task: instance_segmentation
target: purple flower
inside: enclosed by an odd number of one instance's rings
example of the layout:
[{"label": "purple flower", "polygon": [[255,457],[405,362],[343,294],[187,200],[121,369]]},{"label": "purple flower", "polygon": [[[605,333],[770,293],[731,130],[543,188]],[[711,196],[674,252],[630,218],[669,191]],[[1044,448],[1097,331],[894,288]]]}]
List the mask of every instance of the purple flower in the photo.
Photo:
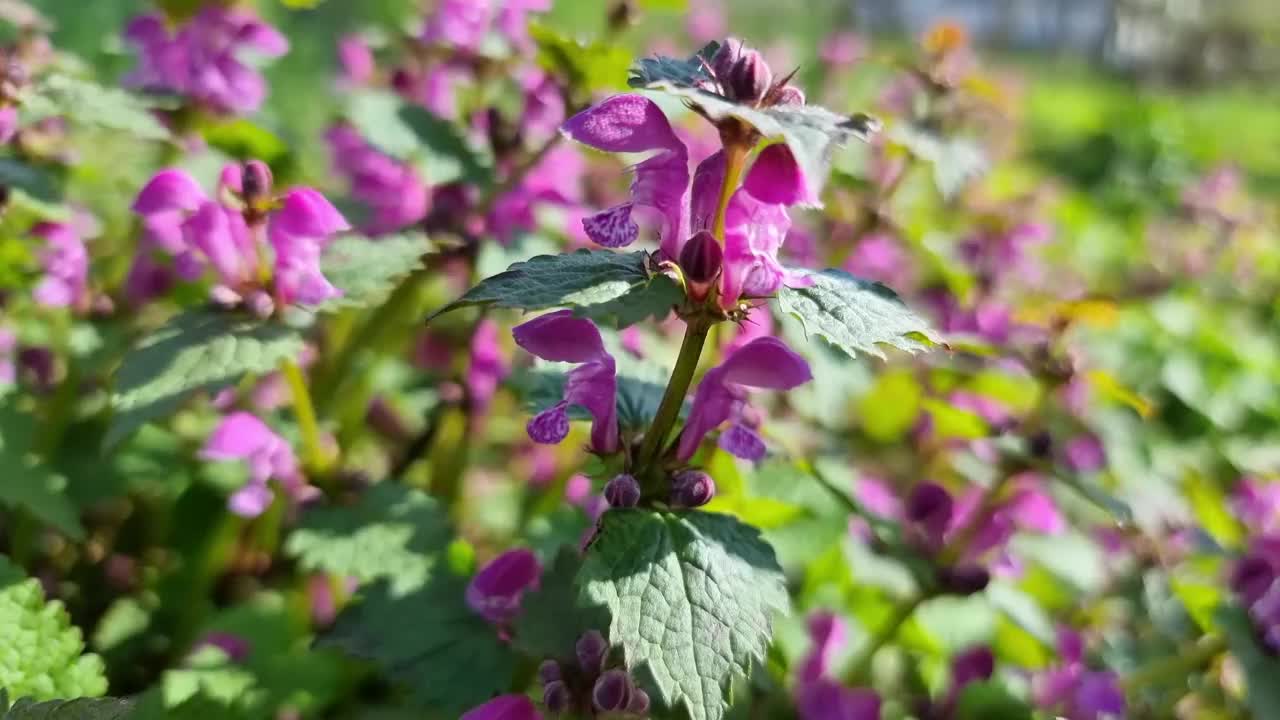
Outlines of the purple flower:
[{"label": "purple flower", "polygon": [[16,382],[17,374],[15,359],[17,348],[17,335],[12,329],[5,327],[0,327],[0,392]]},{"label": "purple flower", "polygon": [[376,70],[375,58],[371,49],[365,39],[357,34],[350,34],[340,38],[337,43],[337,55],[342,73],[341,84],[347,87],[358,87],[368,84],[374,77]]},{"label": "purple flower", "polygon": [[[561,128],[570,138],[597,149],[618,153],[654,153],[632,168],[634,175],[629,201],[586,218],[582,223],[589,238],[604,247],[630,246],[640,235],[639,221],[656,226],[662,252],[670,260],[677,261],[686,239],[698,231],[711,228],[725,169],[724,152],[715,153],[699,165],[690,182],[688,150],[656,103],[640,95],[617,95],[570,118]],[[735,307],[740,297],[764,297],[774,293],[787,277],[776,256],[791,227],[785,205],[817,202],[786,145],[776,144],[763,149],[748,172],[743,187],[734,192],[727,210],[720,302],[726,307]]]},{"label": "purple flower", "polygon": [[824,611],[816,613],[810,617],[807,624],[812,646],[801,666],[800,682],[813,682],[827,676],[831,669],[836,655],[843,651],[848,641],[848,632],[845,622],[833,613]]},{"label": "purple flower", "polygon": [[1280,483],[1245,477],[1238,481],[1231,498],[1232,508],[1248,528],[1255,533],[1268,533],[1280,529]]},{"label": "purple flower", "polygon": [[494,0],[440,0],[433,15],[426,20],[420,38],[424,43],[449,45],[458,49],[472,51],[478,50],[488,31],[489,26],[494,14]]},{"label": "purple flower", "polygon": [[0,107],[0,145],[8,144],[17,133],[19,124],[19,117],[17,107],[10,105]]},{"label": "purple flower", "polygon": [[1125,699],[1114,673],[1088,670],[1084,662],[1084,644],[1079,634],[1068,628],[1060,628],[1058,634],[1059,653],[1062,661],[1060,665],[1038,674],[1033,680],[1033,693],[1037,706],[1055,711],[1074,720],[1108,720],[1124,717]]},{"label": "purple flower", "polygon": [[862,277],[890,284],[896,287],[905,285],[910,272],[909,258],[900,245],[892,236],[886,233],[873,233],[860,238],[844,267],[850,272]]},{"label": "purple flower", "polygon": [[542,720],[542,716],[538,711],[532,701],[526,695],[511,694],[498,697],[472,709],[463,715],[459,720]]},{"label": "purple flower", "polygon": [[516,49],[524,51],[532,49],[532,45],[528,32],[528,24],[527,14],[535,12],[545,12],[551,9],[551,0],[502,0],[496,21],[496,26],[498,30]]},{"label": "purple flower", "polygon": [[416,169],[383,153],[364,140],[354,128],[345,124],[338,124],[324,135],[334,159],[334,169],[349,182],[352,195],[371,209],[370,218],[361,230],[374,236],[395,232],[418,223],[426,217],[431,207],[431,198],[429,190]]},{"label": "purple flower", "polygon": [[466,380],[473,413],[485,413],[500,383],[510,372],[510,368],[505,359],[499,337],[499,324],[493,320],[486,317],[479,323],[472,338],[470,364],[467,371]]},{"label": "purple flower", "polygon": [[288,51],[288,41],[282,34],[242,8],[211,4],[181,25],[171,29],[162,15],[154,14],[142,15],[130,21],[123,37],[138,50],[138,65],[125,80],[125,84],[132,87],[181,95],[217,113],[244,114],[255,112],[267,95],[266,83],[260,72],[240,59],[247,54],[269,57],[279,57]]},{"label": "purple flower", "polygon": [[252,651],[252,646],[249,640],[239,635],[227,632],[215,632],[206,633],[193,647],[193,651],[205,647],[213,647],[222,651],[232,663],[242,663],[247,659]]},{"label": "purple flower", "polygon": [[31,234],[42,239],[46,243],[39,256],[44,272],[44,276],[33,291],[33,296],[37,303],[46,307],[58,307],[81,306],[87,302],[88,296],[87,282],[89,265],[89,256],[81,236],[81,230],[73,223],[54,223],[42,222],[32,227]]},{"label": "purple flower", "polygon": [[[322,276],[319,263],[322,249],[333,235],[350,228],[343,217],[318,191],[307,187],[293,188],[277,199],[261,198],[249,203],[241,196],[243,181],[240,166],[230,165],[223,169],[216,201],[208,198],[193,178],[180,170],[162,170],[139,192],[132,209],[143,218],[144,240],[131,277],[144,282],[154,266],[153,253],[161,250],[174,258],[175,271],[185,279],[197,279],[206,267],[212,268],[219,279],[212,296],[220,302],[244,303],[260,314],[269,314],[275,304],[318,304],[341,293]],[[263,261],[268,254],[275,260],[269,268]],[[263,176],[265,167],[253,177]],[[265,195],[271,188],[261,188]]]},{"label": "purple flower", "polygon": [[726,10],[721,0],[698,0],[691,2],[686,16],[685,27],[691,39],[697,43],[705,43],[727,36],[727,27]]},{"label": "purple flower", "polygon": [[1106,464],[1105,450],[1099,438],[1092,434],[1084,434],[1074,438],[1066,444],[1064,461],[1071,470],[1082,473],[1095,472],[1104,468]]},{"label": "purple flower", "polygon": [[538,68],[532,68],[521,74],[520,83],[526,99],[520,120],[520,128],[523,135],[540,138],[552,135],[564,120],[565,104],[562,90],[554,76]]},{"label": "purple flower", "polygon": [[846,68],[857,62],[865,56],[867,48],[866,42],[858,34],[848,31],[838,31],[826,37],[819,49],[819,56],[823,63],[838,68]]},{"label": "purple flower", "polygon": [[237,515],[250,518],[258,516],[268,508],[274,496],[267,483],[272,478],[290,488],[297,488],[302,484],[296,458],[289,444],[256,417],[246,412],[235,412],[224,417],[206,441],[199,455],[204,459],[214,461],[242,461],[249,469],[249,481],[229,499],[229,508]]},{"label": "purple flower", "polygon": [[1239,602],[1247,611],[1261,640],[1274,652],[1280,653],[1280,535],[1261,535],[1252,539],[1248,552],[1231,568],[1230,585]]},{"label": "purple flower", "polygon": [[[760,337],[733,351],[721,364],[707,372],[696,390],[688,420],[680,436],[677,455],[680,460],[687,461],[693,456],[704,437],[722,423],[740,415],[745,403],[747,388],[786,390],[796,387],[812,379],[808,363],[775,337]],[[755,432],[738,422],[737,434],[755,436]],[[733,452],[735,447],[725,448]]]},{"label": "purple flower", "polygon": [[527,549],[514,549],[503,553],[489,562],[473,577],[467,588],[465,597],[468,607],[491,622],[501,624],[509,622],[518,614],[523,593],[529,589],[538,589],[542,568],[535,554]]},{"label": "purple flower", "polygon": [[878,720],[880,716],[880,699],[873,691],[846,687],[828,678],[835,658],[847,645],[847,629],[842,619],[828,612],[818,612],[809,619],[808,630],[812,645],[802,664],[796,683],[795,696],[798,713],[802,720]]},{"label": "purple flower", "polygon": [[509,244],[519,233],[535,230],[538,226],[536,212],[542,206],[576,207],[581,193],[581,182],[583,162],[579,153],[568,147],[559,147],[546,154],[538,164],[528,172],[517,186],[497,199],[492,210],[485,220],[485,227],[504,244]]},{"label": "purple flower", "polygon": [[571,404],[583,406],[593,417],[591,444],[594,451],[605,454],[616,452],[619,445],[618,426],[616,416],[616,368],[614,358],[606,351],[599,331],[590,320],[575,317],[571,310],[562,310],[537,317],[513,329],[513,335],[518,345],[537,357],[550,361],[575,363],[579,366],[568,373],[562,401],[535,416],[528,424],[528,434],[536,443],[553,444],[563,441],[568,432],[567,408]]}]

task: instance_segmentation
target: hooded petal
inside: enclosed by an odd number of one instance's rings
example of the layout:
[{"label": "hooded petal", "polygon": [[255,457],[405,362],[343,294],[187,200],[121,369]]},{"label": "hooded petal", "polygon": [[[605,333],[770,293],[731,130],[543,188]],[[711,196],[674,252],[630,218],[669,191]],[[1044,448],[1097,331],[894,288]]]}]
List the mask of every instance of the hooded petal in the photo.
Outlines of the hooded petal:
[{"label": "hooded petal", "polygon": [[200,452],[201,457],[210,460],[246,460],[255,455],[269,450],[274,443],[279,440],[278,436],[257,417],[247,412],[237,412],[225,416],[211,434]]},{"label": "hooded petal", "polygon": [[272,490],[264,483],[251,481],[232,494],[228,500],[228,507],[232,513],[245,518],[254,518],[260,516],[271,504],[274,498]]},{"label": "hooded petal", "polygon": [[192,212],[209,199],[194,178],[184,171],[176,169],[167,169],[159,172],[142,188],[131,207],[134,212],[146,216],[165,211],[180,210]]},{"label": "hooded petal", "polygon": [[745,387],[784,390],[793,388],[810,380],[812,376],[807,361],[791,350],[779,339],[772,337],[760,337],[744,345],[734,352],[720,365],[707,372],[696,391],[688,421],[681,434],[677,456],[682,460],[688,460],[694,454],[705,435],[731,417],[735,407],[741,403]]},{"label": "hooded petal", "polygon": [[557,362],[583,363],[598,359],[606,354],[602,338],[598,329],[589,319],[574,316],[572,310],[561,310],[537,317],[514,328],[512,333],[517,344],[530,353],[542,359]]},{"label": "hooded petal", "polygon": [[466,602],[470,608],[492,622],[507,622],[518,614],[521,597],[526,590],[537,588],[541,576],[542,568],[537,556],[529,549],[514,549],[499,555],[482,568],[473,578],[466,591]]},{"label": "hooded petal", "polygon": [[591,437],[591,447],[598,452],[608,454],[617,451],[619,442],[616,403],[617,387],[615,362],[612,356],[605,354],[601,359],[580,365],[568,374],[564,397],[569,402],[586,408],[593,417]]},{"label": "hooded petal", "polygon": [[765,203],[787,205],[816,205],[820,203],[819,198],[809,189],[801,170],[789,148],[783,142],[767,146],[761,151],[747,174],[744,184],[745,189],[758,200]]},{"label": "hooded petal", "polygon": [[308,187],[299,187],[291,190],[284,195],[281,208],[271,216],[272,232],[278,232],[321,240],[350,229],[350,225],[338,210],[318,191]]},{"label": "hooded petal", "polygon": [[317,305],[335,297],[341,296],[342,292],[333,286],[322,273],[320,265],[321,248],[319,242],[309,237],[272,232],[271,241],[275,254],[275,266],[273,279],[277,296],[286,304],[298,303],[306,305]]},{"label": "hooded petal", "polygon": [[525,695],[512,694],[497,697],[465,713],[460,720],[542,720],[542,716],[537,710],[532,701]]},{"label": "hooded petal", "polygon": [[258,260],[252,244],[246,242],[248,232],[240,215],[213,202],[206,202],[183,225],[189,243],[200,251],[214,268],[224,284],[234,287],[253,278]]},{"label": "hooded petal", "polygon": [[260,55],[268,57],[280,57],[289,51],[289,43],[287,38],[275,28],[253,16],[245,14],[237,19],[242,23],[236,34],[236,41],[239,46],[247,48]]},{"label": "hooded petal", "polygon": [[724,307],[733,307],[742,296],[766,297],[776,292],[789,275],[778,259],[778,254],[790,228],[790,220],[783,205],[765,203],[757,200],[745,190],[739,190],[734,195],[726,212],[725,244],[721,288],[721,302]]}]

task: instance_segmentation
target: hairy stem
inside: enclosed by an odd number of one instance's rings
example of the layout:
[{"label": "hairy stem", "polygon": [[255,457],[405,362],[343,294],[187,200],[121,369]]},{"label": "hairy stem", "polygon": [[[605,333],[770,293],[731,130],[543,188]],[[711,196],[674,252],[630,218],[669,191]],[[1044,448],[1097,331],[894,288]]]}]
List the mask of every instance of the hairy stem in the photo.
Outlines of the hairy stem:
[{"label": "hairy stem", "polygon": [[645,435],[639,456],[639,468],[649,468],[660,455],[668,435],[677,420],[686,395],[695,375],[710,326],[708,322],[700,317],[694,317],[689,319],[676,363],[653,422]]},{"label": "hairy stem", "polygon": [[738,143],[724,147],[726,165],[724,177],[720,190],[716,213],[713,224],[713,234],[723,247],[725,238],[727,208],[734,192],[738,187],[751,148]]},{"label": "hairy stem", "polygon": [[296,417],[302,436],[304,466],[310,471],[322,473],[327,467],[327,458],[320,439],[320,432],[316,414],[303,372],[294,361],[286,359],[281,363],[280,370],[290,388]]}]

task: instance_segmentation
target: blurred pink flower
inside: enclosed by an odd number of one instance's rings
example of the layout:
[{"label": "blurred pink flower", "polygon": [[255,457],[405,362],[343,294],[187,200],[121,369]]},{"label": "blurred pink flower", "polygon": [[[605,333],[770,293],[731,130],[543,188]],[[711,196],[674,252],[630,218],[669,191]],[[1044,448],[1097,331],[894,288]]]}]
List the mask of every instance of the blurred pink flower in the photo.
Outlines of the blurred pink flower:
[{"label": "blurred pink flower", "polygon": [[427,216],[431,203],[430,192],[415,168],[387,155],[371,145],[349,124],[337,124],[324,135],[333,156],[335,170],[348,181],[354,198],[370,207],[370,216],[362,230],[373,236],[395,232],[418,223]]},{"label": "blurred pink flower", "polygon": [[273,478],[290,488],[299,487],[302,483],[296,458],[289,444],[256,417],[246,412],[235,412],[225,416],[207,439],[199,455],[204,459],[214,461],[242,461],[249,469],[248,483],[230,497],[229,507],[235,514],[250,518],[258,516],[268,508],[274,496],[267,483]]},{"label": "blurred pink flower", "polygon": [[542,720],[542,716],[529,698],[524,695],[511,694],[497,697],[465,713],[459,720]]},{"label": "blurred pink flower", "polygon": [[46,307],[61,307],[82,306],[88,301],[88,286],[89,255],[81,235],[82,229],[75,223],[58,223],[42,222],[32,227],[31,234],[43,240],[44,246],[38,255],[45,274],[32,292],[36,302]]},{"label": "blurred pink flower", "polygon": [[489,318],[484,318],[477,326],[471,342],[471,358],[466,377],[472,412],[482,414],[486,412],[501,382],[510,373],[510,367],[505,358],[499,336],[500,327],[497,322]]},{"label": "blurred pink flower", "polygon": [[500,624],[509,622],[518,614],[522,596],[527,590],[538,589],[542,568],[535,554],[530,550],[521,548],[507,551],[496,557],[477,572],[466,589],[466,603],[472,610],[491,622]]}]

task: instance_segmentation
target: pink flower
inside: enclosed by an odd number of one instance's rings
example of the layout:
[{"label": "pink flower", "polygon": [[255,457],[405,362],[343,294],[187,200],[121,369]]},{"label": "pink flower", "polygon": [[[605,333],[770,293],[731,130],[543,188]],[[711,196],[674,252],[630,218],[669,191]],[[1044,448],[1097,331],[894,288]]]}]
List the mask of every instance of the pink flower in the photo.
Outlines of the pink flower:
[{"label": "pink flower", "polygon": [[87,283],[89,266],[89,256],[81,235],[82,230],[73,223],[54,223],[42,222],[32,227],[31,234],[42,239],[45,244],[39,256],[45,274],[32,293],[37,303],[46,307],[58,307],[81,306],[87,301],[88,295]]},{"label": "pink flower", "polygon": [[686,31],[692,40],[697,43],[705,43],[723,38],[727,35],[727,23],[725,7],[720,0],[697,0],[691,2],[686,17],[685,25]]},{"label": "pink flower", "polygon": [[214,461],[241,461],[249,468],[249,479],[245,486],[232,495],[228,504],[232,512],[243,517],[256,517],[266,510],[274,496],[267,483],[273,478],[291,490],[299,490],[303,485],[295,455],[288,443],[253,415],[245,412],[235,412],[224,417],[207,440],[199,455],[204,459]]},{"label": "pink flower", "polygon": [[535,554],[527,549],[514,549],[503,553],[486,564],[473,578],[467,588],[465,597],[468,607],[491,622],[501,624],[509,622],[518,614],[523,593],[528,590],[538,588],[542,567]]},{"label": "pink flower", "polygon": [[19,126],[19,119],[17,107],[10,105],[0,107],[0,145],[8,144],[16,134]]},{"label": "pink flower", "polygon": [[846,269],[852,274],[898,287],[905,285],[910,272],[909,258],[900,245],[892,236],[885,233],[874,233],[861,237],[845,265]]},{"label": "pink flower", "polygon": [[497,697],[465,713],[459,720],[542,720],[542,716],[528,697],[524,695],[511,694]]},{"label": "pink flower", "polygon": [[370,218],[362,229],[368,234],[376,236],[395,232],[418,223],[425,218],[430,208],[430,192],[416,169],[383,153],[364,140],[354,128],[345,124],[339,124],[330,129],[325,136],[334,159],[334,169],[349,182],[353,197],[370,207]]},{"label": "pink flower", "polygon": [[1101,720],[1124,717],[1126,705],[1123,692],[1114,673],[1103,671],[1089,671],[1084,662],[1084,643],[1079,634],[1065,627],[1058,630],[1059,653],[1063,664],[1038,674],[1033,680],[1033,696],[1038,707],[1057,710],[1064,716],[1081,720]]},{"label": "pink flower", "polygon": [[1238,481],[1231,498],[1232,508],[1250,530],[1256,533],[1267,533],[1280,529],[1280,483],[1245,477]]},{"label": "pink flower", "polygon": [[618,450],[619,440],[616,412],[616,367],[614,358],[606,351],[599,331],[590,320],[574,317],[571,310],[562,310],[541,316],[514,328],[513,335],[517,344],[535,356],[549,361],[574,363],[579,366],[568,373],[562,401],[535,416],[528,424],[528,434],[536,443],[557,444],[568,435],[567,407],[571,404],[583,406],[593,417],[591,445],[596,452],[610,454]]},{"label": "pink flower", "polygon": [[265,98],[267,90],[265,80],[257,70],[239,59],[247,53],[268,57],[279,57],[288,51],[288,41],[282,34],[243,9],[209,4],[183,24],[171,29],[160,14],[142,15],[131,21],[125,31],[125,40],[138,50],[138,65],[124,81],[130,87],[179,94],[216,112],[231,114],[246,114],[256,111]]},{"label": "pink flower", "polygon": [[569,147],[560,147],[549,152],[521,181],[517,186],[500,197],[485,220],[486,228],[504,244],[508,244],[521,233],[537,229],[537,210],[544,206],[576,207],[581,194],[581,179],[584,164],[578,152]]},{"label": "pink flower", "polygon": [[847,645],[847,631],[843,621],[832,613],[820,612],[810,618],[808,625],[812,648],[802,662],[795,693],[796,705],[801,720],[878,720],[880,716],[880,699],[873,691],[846,687],[829,678],[834,658]]},{"label": "pink flower", "polygon": [[341,84],[346,87],[358,87],[368,84],[374,77],[376,70],[375,58],[371,49],[363,37],[357,34],[350,34],[339,38],[337,45],[337,55],[342,73]]},{"label": "pink flower", "polygon": [[819,57],[823,63],[838,68],[845,68],[852,65],[864,57],[866,53],[866,42],[858,35],[850,31],[837,31],[827,36],[819,48]]},{"label": "pink flower", "polygon": [[535,12],[545,12],[551,9],[551,0],[502,0],[496,22],[497,30],[518,50],[525,51],[532,49],[532,44],[529,37],[527,14]]},{"label": "pink flower", "polygon": [[[570,118],[561,128],[571,139],[607,152],[654,153],[635,166],[629,201],[586,218],[582,223],[590,239],[605,247],[625,247],[639,238],[639,220],[656,226],[663,255],[676,261],[686,240],[697,231],[711,229],[725,168],[724,152],[715,153],[699,165],[690,182],[688,150],[657,105],[641,95],[616,95]],[[734,192],[727,210],[720,293],[723,306],[735,307],[740,297],[765,297],[773,294],[787,277],[776,256],[791,226],[785,206],[817,202],[786,145],[774,144],[761,151],[746,176],[745,185]]]},{"label": "pink flower", "polygon": [[564,120],[565,104],[563,95],[560,85],[552,75],[538,68],[531,68],[523,73],[519,80],[525,96],[525,102],[520,121],[520,128],[524,136],[540,138],[548,137],[555,133]]},{"label": "pink flower", "polygon": [[471,347],[471,361],[467,371],[466,380],[473,412],[484,413],[495,395],[499,384],[510,372],[510,368],[505,359],[499,339],[499,324],[493,320],[486,318],[479,323],[472,338]]},{"label": "pink flower", "polygon": [[1069,468],[1074,471],[1083,473],[1099,471],[1106,466],[1106,455],[1104,447],[1098,437],[1090,433],[1087,433],[1076,437],[1069,441],[1065,449],[1064,460]]},{"label": "pink flower", "polygon": [[[343,217],[317,190],[305,187],[294,188],[271,200],[270,175],[263,164],[252,161],[248,165],[267,187],[253,189],[260,197],[245,196],[241,166],[230,165],[223,169],[216,200],[208,199],[194,179],[179,169],[162,170],[139,192],[132,209],[143,218],[144,242],[131,277],[145,280],[153,263],[151,254],[159,249],[173,257],[176,273],[187,279],[197,279],[207,267],[213,269],[219,281],[212,293],[218,302],[244,303],[260,314],[269,314],[275,304],[317,304],[341,294],[320,273],[320,253],[332,236],[350,228]],[[269,256],[275,259],[269,267],[263,260]]]},{"label": "pink flower", "polygon": [[465,50],[474,51],[478,49],[485,37],[494,14],[494,0],[440,0],[433,15],[426,20],[421,35],[421,40],[428,44],[444,44]]},{"label": "pink flower", "polygon": [[680,436],[677,457],[685,462],[692,457],[705,436],[725,421],[735,419],[737,441],[724,448],[731,453],[749,459],[759,459],[764,446],[757,434],[741,422],[747,388],[783,390],[794,388],[812,379],[808,363],[776,337],[760,337],[731,353],[721,364],[707,372],[696,390],[688,420]]},{"label": "pink flower", "polygon": [[0,391],[16,382],[17,372],[15,361],[17,350],[17,335],[12,329],[5,327],[0,327]]}]

